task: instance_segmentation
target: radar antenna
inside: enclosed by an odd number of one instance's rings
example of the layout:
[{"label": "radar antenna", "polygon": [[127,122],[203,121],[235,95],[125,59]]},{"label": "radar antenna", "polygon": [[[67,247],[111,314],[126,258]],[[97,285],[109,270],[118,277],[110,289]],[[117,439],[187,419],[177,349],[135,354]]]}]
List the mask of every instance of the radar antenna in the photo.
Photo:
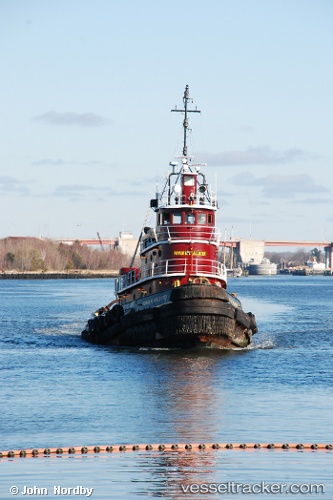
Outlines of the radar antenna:
[{"label": "radar antenna", "polygon": [[187,131],[190,130],[188,126],[188,113],[201,113],[201,111],[196,109],[198,108],[196,106],[194,110],[188,108],[188,104],[189,102],[193,103],[193,99],[189,97],[189,87],[187,84],[186,86],[183,99],[184,107],[183,109],[177,109],[177,106],[175,106],[175,109],[170,110],[173,112],[180,112],[185,113],[183,124],[184,135],[183,144],[183,156],[187,158]]}]

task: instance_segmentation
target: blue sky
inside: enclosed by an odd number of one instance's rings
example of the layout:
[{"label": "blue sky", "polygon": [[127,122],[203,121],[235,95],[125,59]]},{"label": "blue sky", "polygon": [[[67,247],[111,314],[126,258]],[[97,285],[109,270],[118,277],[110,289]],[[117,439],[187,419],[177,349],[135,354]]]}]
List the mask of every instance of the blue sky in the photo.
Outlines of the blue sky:
[{"label": "blue sky", "polygon": [[218,194],[220,208],[216,222],[224,233],[245,238],[275,240],[333,240],[333,142],[332,138],[333,100],[333,2],[328,0],[168,0],[0,0],[0,134],[0,238],[12,235],[79,238],[96,237],[97,230],[103,238],[116,236],[123,230],[139,234],[157,183],[162,188],[170,159],[181,153],[182,123],[181,114],[169,112],[177,104],[180,108],[185,85],[189,84],[191,97],[203,114],[191,116],[190,151],[196,159],[207,163],[206,174]]}]

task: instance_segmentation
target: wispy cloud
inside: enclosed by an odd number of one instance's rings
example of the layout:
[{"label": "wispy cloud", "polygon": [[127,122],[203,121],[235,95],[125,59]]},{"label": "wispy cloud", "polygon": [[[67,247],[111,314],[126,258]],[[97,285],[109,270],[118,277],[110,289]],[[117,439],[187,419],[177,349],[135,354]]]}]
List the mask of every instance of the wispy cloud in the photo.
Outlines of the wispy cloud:
[{"label": "wispy cloud", "polygon": [[12,194],[16,193],[22,195],[26,195],[30,194],[30,190],[27,186],[27,182],[22,181],[9,176],[3,176],[5,177],[0,177],[0,191],[3,195],[8,194]]},{"label": "wispy cloud", "polygon": [[81,113],[67,112],[61,113],[54,111],[49,111],[39,115],[35,116],[33,120],[42,122],[46,124],[60,126],[75,126],[92,127],[96,127],[105,126],[111,122],[107,119],[94,113]]},{"label": "wispy cloud", "polygon": [[264,197],[275,198],[294,198],[297,194],[308,193],[315,194],[322,193],[328,193],[332,191],[327,187],[317,184],[314,178],[308,175],[299,174],[297,175],[271,175],[264,177],[260,177],[256,178],[253,174],[246,172],[232,177],[228,180],[234,185],[241,186],[262,186],[261,193]]},{"label": "wispy cloud", "polygon": [[94,201],[99,201],[103,199],[103,197],[120,197],[118,196],[129,198],[129,197],[146,195],[146,192],[141,190],[123,191],[117,191],[111,188],[107,187],[98,187],[90,185],[83,185],[74,184],[70,185],[61,185],[55,188],[51,196],[60,197],[65,197],[76,200],[81,199],[87,198],[91,200],[93,195]]},{"label": "wispy cloud", "polygon": [[97,188],[93,186],[87,185],[80,185],[74,184],[76,185],[61,185],[55,188],[56,189],[52,192],[54,196],[71,196],[75,195],[76,196],[82,194],[82,193],[101,192],[103,191],[103,188]]},{"label": "wispy cloud", "polygon": [[92,166],[109,167],[113,168],[116,167],[116,164],[109,163],[96,160],[79,161],[73,160],[57,159],[43,158],[45,159],[36,160],[31,163],[34,166],[71,166],[69,165],[76,166]]},{"label": "wispy cloud", "polygon": [[254,174],[247,172],[242,172],[238,174],[229,178],[228,180],[231,184],[239,186],[249,186],[256,185],[257,179],[254,175]]},{"label": "wispy cloud", "polygon": [[[106,190],[102,187],[96,187],[89,185],[84,185],[72,184],[70,185],[63,185],[57,186],[51,194],[54,198],[64,198],[70,201],[77,202],[81,202],[85,200],[94,200],[94,204],[100,201],[106,196]],[[115,196],[115,193],[112,193],[112,196]]]},{"label": "wispy cloud", "polygon": [[208,153],[198,155],[201,157],[210,165],[219,166],[230,166],[253,165],[262,165],[285,164],[295,161],[304,160],[316,157],[314,155],[295,148],[282,151],[277,151],[268,146],[260,146],[256,147],[250,147],[245,150],[239,150],[212,154]]},{"label": "wispy cloud", "polygon": [[294,200],[293,203],[298,204],[303,204],[307,205],[311,204],[315,205],[332,204],[333,202],[333,198],[305,198],[307,199],[299,200]]}]

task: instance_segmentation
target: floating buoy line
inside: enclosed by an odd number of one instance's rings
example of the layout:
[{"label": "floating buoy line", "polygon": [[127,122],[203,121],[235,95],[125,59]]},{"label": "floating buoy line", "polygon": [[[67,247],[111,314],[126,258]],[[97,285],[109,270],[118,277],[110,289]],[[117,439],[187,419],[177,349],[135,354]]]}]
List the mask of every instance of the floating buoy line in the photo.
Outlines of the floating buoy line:
[{"label": "floating buoy line", "polygon": [[25,457],[32,457],[69,454],[67,455],[79,454],[84,455],[90,453],[98,454],[99,453],[109,453],[143,451],[147,451],[170,452],[175,451],[180,452],[210,450],[234,450],[239,449],[256,450],[260,449],[277,450],[333,450],[333,444],[285,443],[198,443],[194,444],[186,443],[184,444],[129,444],[102,446],[62,447],[44,448],[34,448],[28,449],[0,451],[0,458]]}]

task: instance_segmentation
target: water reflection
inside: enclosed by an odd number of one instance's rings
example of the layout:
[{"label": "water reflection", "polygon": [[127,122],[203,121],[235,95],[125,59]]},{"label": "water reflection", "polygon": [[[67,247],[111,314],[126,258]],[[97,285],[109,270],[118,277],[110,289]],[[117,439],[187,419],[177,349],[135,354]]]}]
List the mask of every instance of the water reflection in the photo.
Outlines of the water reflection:
[{"label": "water reflection", "polygon": [[231,357],[242,355],[242,352],[236,352],[205,350],[186,351],[165,351],[147,355],[144,360],[149,378],[150,390],[154,392],[153,403],[160,416],[160,421],[166,423],[173,428],[172,435],[177,436],[178,442],[204,441],[208,442],[214,440],[224,427],[224,413],[226,404],[225,387],[228,369],[228,362]]},{"label": "water reflection", "polygon": [[191,484],[201,484],[212,480],[217,467],[217,452],[176,452],[172,454],[168,453],[159,455],[152,455],[146,463],[146,472],[148,476],[142,489],[137,490],[137,494],[143,496],[164,497],[176,499],[177,498],[184,498],[184,493],[182,489],[186,490]]}]

